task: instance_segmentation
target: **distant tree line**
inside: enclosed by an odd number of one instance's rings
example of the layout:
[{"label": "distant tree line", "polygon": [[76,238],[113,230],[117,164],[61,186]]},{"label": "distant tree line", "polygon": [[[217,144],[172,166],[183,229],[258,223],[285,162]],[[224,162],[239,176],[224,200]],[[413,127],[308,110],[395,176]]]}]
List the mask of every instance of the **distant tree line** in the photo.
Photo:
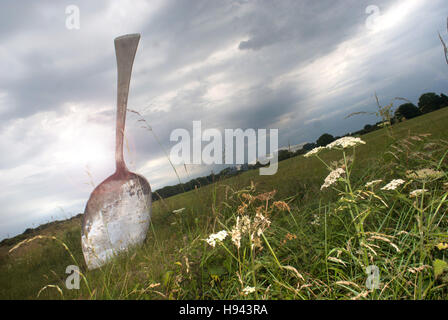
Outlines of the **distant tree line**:
[{"label": "distant tree line", "polygon": [[195,178],[185,183],[178,184],[170,186],[166,186],[153,192],[153,200],[157,200],[161,198],[165,198],[173,196],[177,194],[185,192],[196,189],[209,184],[238,175],[245,171],[259,168],[264,166],[258,161],[254,165],[244,164],[238,167],[234,166],[225,168],[218,173],[212,173],[206,176]]},{"label": "distant tree line", "polygon": [[444,94],[438,95],[433,92],[429,92],[421,95],[418,102],[418,107],[411,103],[406,103],[399,106],[395,112],[393,120],[395,122],[399,122],[406,119],[410,119],[421,115],[427,113],[443,108],[448,106],[448,97]]},{"label": "distant tree line", "polygon": [[[209,175],[193,179],[187,182],[170,186],[166,186],[153,192],[153,200],[170,197],[180,193],[186,192],[242,173],[244,171],[256,169],[264,166],[258,160],[255,165],[245,164],[240,167],[228,167],[215,174],[213,172]],[[401,105],[395,110],[393,118],[391,120],[391,124],[393,124],[425,114],[448,106],[448,96],[443,94],[439,95],[432,92],[421,94],[417,106],[410,102],[405,103]],[[324,146],[340,138],[339,136],[335,137],[328,133],[324,133],[314,142],[304,144],[302,148],[293,152],[287,149],[278,150],[278,161],[282,161],[297,156],[302,155],[315,148],[315,147]],[[363,129],[350,133],[343,136],[362,135],[382,128],[382,121],[372,124],[366,124]]]}]

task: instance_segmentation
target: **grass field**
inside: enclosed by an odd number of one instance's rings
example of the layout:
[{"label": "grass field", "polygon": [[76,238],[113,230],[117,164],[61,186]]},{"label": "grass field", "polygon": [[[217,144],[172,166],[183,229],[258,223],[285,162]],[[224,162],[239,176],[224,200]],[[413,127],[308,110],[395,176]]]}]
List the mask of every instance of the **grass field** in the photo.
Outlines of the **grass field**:
[{"label": "grass field", "polygon": [[[291,299],[446,299],[448,295],[448,191],[448,107],[362,136],[364,144],[351,148],[323,151],[312,157],[299,156],[280,162],[277,175],[260,177],[257,170],[248,171],[238,176],[154,203],[152,221],[145,244],[118,257],[100,270],[87,271],[83,260],[80,242],[80,218],[56,224],[28,236],[29,241],[8,253],[23,237],[0,247],[0,299]],[[70,265],[78,265],[82,273],[80,289],[66,289],[66,267]],[[320,190],[328,174],[337,168],[342,175],[327,188]],[[405,182],[391,190],[382,190],[392,179],[401,179]],[[379,284],[372,280],[372,276],[365,271],[379,271]],[[226,231],[218,234],[215,242],[208,236]],[[382,180],[368,186],[366,182]],[[172,212],[185,207],[182,212]]]}]

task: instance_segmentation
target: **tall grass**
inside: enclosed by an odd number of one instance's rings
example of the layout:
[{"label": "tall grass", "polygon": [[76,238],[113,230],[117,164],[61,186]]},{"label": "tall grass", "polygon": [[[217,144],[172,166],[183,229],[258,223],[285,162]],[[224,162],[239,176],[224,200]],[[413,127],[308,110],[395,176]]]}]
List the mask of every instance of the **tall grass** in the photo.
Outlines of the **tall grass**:
[{"label": "tall grass", "polygon": [[[439,32],[439,38],[441,42],[442,46],[444,50],[444,55],[447,65],[448,63],[448,49],[445,42],[444,41],[442,37]],[[447,19],[447,32],[448,30],[448,17]]]},{"label": "tall grass", "polygon": [[[447,130],[448,110],[442,110],[394,125],[392,134],[380,129],[360,138],[367,143],[350,146],[342,144],[320,150],[309,157],[296,157],[281,162],[276,176],[259,176],[256,170],[154,203],[152,225],[145,244],[120,255],[109,264],[99,270],[87,271],[83,261],[80,243],[80,225],[72,226],[60,238],[69,251],[57,241],[46,242],[27,250],[28,243],[18,248],[0,264],[1,298],[79,299],[447,299],[448,202],[448,151]],[[68,290],[65,286],[65,267],[74,263],[74,258],[85,278],[79,290]],[[379,278],[369,273],[376,267],[379,271]]]}]

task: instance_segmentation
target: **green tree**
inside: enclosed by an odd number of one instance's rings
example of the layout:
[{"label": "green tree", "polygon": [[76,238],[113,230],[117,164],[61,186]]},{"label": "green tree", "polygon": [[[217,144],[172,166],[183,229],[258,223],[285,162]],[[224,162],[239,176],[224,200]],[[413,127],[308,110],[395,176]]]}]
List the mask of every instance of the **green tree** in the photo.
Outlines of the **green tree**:
[{"label": "green tree", "polygon": [[441,96],[440,94],[442,101],[442,107],[447,107],[448,105],[448,96],[444,95],[446,94],[441,93]]},{"label": "green tree", "polygon": [[420,115],[420,112],[418,108],[414,104],[410,103],[407,103],[400,105],[395,112],[395,117],[398,119],[402,119],[403,117],[406,119],[410,119]]},{"label": "green tree", "polygon": [[322,147],[327,145],[335,140],[333,136],[331,134],[325,133],[319,137],[316,142],[317,145]]},{"label": "green tree", "polygon": [[444,102],[442,97],[433,92],[428,92],[430,93],[425,93],[420,96],[418,104],[418,107],[421,113],[426,113],[434,111],[443,107]]},{"label": "green tree", "polygon": [[280,161],[290,158],[292,155],[292,153],[287,150],[286,150],[282,149],[284,150],[279,150],[278,153],[278,161]]},{"label": "green tree", "polygon": [[303,150],[308,151],[309,151],[315,148],[316,146],[316,144],[314,143],[306,143],[302,148]]}]

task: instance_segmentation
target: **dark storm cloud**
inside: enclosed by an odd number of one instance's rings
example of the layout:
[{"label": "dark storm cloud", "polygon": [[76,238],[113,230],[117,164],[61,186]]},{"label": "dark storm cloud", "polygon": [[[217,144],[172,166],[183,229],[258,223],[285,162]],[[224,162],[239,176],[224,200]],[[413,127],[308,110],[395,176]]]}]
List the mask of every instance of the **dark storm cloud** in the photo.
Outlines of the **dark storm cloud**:
[{"label": "dark storm cloud", "polygon": [[[313,51],[317,49],[324,51],[332,49],[328,45],[333,45],[340,42],[344,38],[351,35],[354,31],[353,25],[361,23],[365,20],[364,10],[371,3],[367,1],[358,1],[354,0],[342,2],[328,0],[320,1],[293,1],[271,2],[263,2],[263,6],[259,6],[247,18],[249,39],[239,43],[239,48],[243,50],[251,49],[258,50],[262,48],[276,43],[289,41],[297,42],[306,48],[311,49],[306,44],[318,44],[318,47],[311,48]],[[380,6],[384,6],[392,1],[376,1],[375,5]]]}]

